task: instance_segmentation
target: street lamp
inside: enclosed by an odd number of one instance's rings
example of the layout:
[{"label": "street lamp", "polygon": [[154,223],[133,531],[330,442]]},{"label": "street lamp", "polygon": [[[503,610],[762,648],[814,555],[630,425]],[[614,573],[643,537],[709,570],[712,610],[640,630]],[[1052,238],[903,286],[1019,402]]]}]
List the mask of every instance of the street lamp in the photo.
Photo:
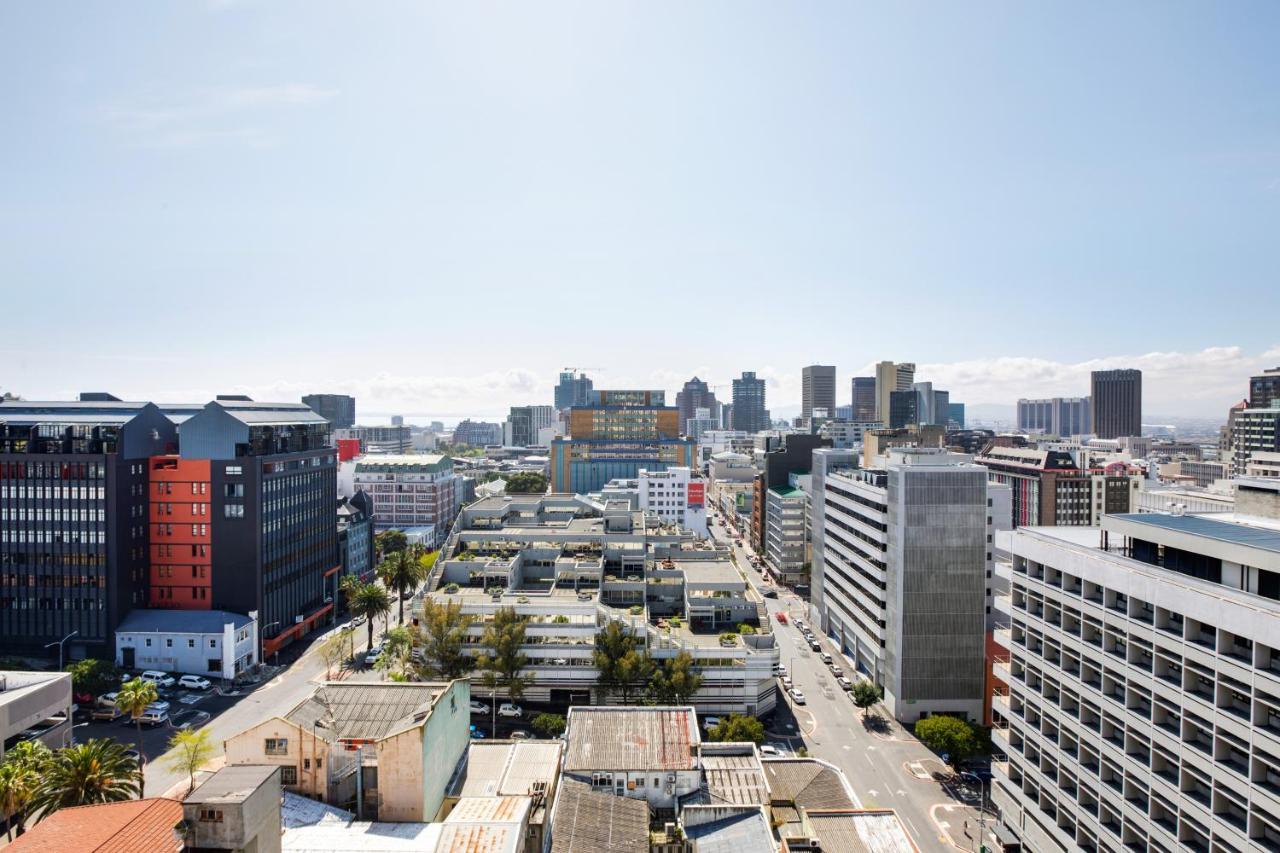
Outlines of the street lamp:
[{"label": "street lamp", "polygon": [[962,771],[959,777],[972,779],[978,783],[980,795],[979,816],[979,833],[977,843],[979,851],[984,850],[985,827],[986,781],[976,773],[966,771]]},{"label": "street lamp", "polygon": [[[260,633],[263,643],[265,642],[265,634],[270,628],[280,626],[282,623],[278,620],[271,622],[262,627]],[[274,653],[275,658],[275,662],[278,666],[278,653],[279,649],[278,646]]]},{"label": "street lamp", "polygon": [[79,633],[78,630],[74,630],[59,641],[45,645],[44,648],[49,648],[55,645],[59,646],[59,671],[63,670],[64,660],[64,645],[67,640]]}]

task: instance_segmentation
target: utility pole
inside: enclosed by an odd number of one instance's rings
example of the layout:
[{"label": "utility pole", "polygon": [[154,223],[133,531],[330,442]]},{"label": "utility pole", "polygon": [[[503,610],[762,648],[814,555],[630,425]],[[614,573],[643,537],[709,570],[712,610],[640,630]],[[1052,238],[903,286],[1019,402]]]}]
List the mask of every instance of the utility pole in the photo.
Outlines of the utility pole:
[{"label": "utility pole", "polygon": [[49,648],[55,645],[59,646],[59,671],[62,671],[64,666],[64,645],[67,640],[79,633],[78,630],[74,630],[60,640],[54,643],[46,644],[44,648]]}]

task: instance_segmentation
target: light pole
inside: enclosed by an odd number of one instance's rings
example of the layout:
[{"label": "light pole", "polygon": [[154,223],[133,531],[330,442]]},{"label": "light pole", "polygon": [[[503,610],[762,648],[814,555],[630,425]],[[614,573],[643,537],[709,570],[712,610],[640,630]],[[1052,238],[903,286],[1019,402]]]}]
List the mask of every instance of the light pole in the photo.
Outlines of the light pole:
[{"label": "light pole", "polygon": [[49,648],[55,645],[59,646],[59,671],[63,670],[64,662],[64,645],[67,640],[79,633],[78,630],[74,630],[59,641],[45,645],[44,648]]},{"label": "light pole", "polygon": [[[261,635],[263,639],[263,645],[265,642],[265,634],[270,628],[280,626],[281,622],[277,620],[262,627],[261,631]],[[274,653],[276,663],[278,666],[278,645]]]},{"label": "light pole", "polygon": [[960,773],[960,778],[970,778],[978,783],[980,795],[979,816],[979,833],[977,843],[979,851],[984,850],[985,826],[986,782],[979,776],[975,773],[964,771]]}]

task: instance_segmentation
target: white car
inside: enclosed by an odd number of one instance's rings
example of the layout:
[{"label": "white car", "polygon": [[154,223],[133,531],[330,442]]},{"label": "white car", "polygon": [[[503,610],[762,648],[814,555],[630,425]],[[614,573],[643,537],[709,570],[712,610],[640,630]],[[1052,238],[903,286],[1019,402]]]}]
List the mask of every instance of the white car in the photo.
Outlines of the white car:
[{"label": "white car", "polygon": [[523,716],[523,710],[519,705],[512,703],[503,703],[499,706],[498,715],[502,717],[519,718]]},{"label": "white car", "polygon": [[143,680],[151,683],[158,687],[162,687],[166,688],[174,686],[176,682],[172,675],[161,671],[145,671],[138,677]]},{"label": "white car", "polygon": [[490,713],[490,708],[487,704],[473,700],[470,703],[470,714],[475,715],[481,715]]},{"label": "white car", "polygon": [[202,677],[194,675],[183,675],[178,681],[178,686],[188,689],[202,690],[207,690],[212,687],[212,683],[208,680]]},{"label": "white car", "polygon": [[153,710],[149,707],[138,719],[143,725],[152,726],[157,726],[168,722],[169,718],[167,710]]},{"label": "white car", "polygon": [[368,650],[364,660],[367,666],[373,666],[376,662],[382,652],[382,648],[377,646],[376,646]]},{"label": "white car", "polygon": [[781,679],[784,689],[790,690],[792,688],[793,684],[791,677],[787,675],[783,675]]},{"label": "white car", "polygon": [[365,622],[367,617],[363,615],[357,615],[350,623],[353,627],[363,625]]},{"label": "white car", "polygon": [[710,731],[721,723],[721,719],[719,717],[711,716],[706,716],[703,720],[703,728],[708,731]]},{"label": "white car", "polygon": [[836,681],[841,688],[846,691],[852,691],[854,687],[854,683],[849,679],[842,676],[837,678]]},{"label": "white car", "polygon": [[791,697],[794,704],[802,705],[806,704],[805,694],[800,690],[796,688],[791,688],[790,693]]},{"label": "white car", "polygon": [[779,676],[784,676],[788,675],[788,670],[786,665],[781,663],[776,666],[776,670],[775,674]]},{"label": "white car", "polygon": [[783,754],[777,747],[771,744],[765,744],[758,747],[759,753],[762,757],[779,757]]},{"label": "white car", "polygon": [[119,694],[116,692],[108,692],[97,697],[97,705],[104,707],[114,707]]}]

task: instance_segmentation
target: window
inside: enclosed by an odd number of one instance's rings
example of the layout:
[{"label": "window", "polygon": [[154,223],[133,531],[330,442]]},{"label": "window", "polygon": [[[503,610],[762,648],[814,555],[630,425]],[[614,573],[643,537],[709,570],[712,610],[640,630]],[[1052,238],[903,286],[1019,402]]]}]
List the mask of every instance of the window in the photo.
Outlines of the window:
[{"label": "window", "polygon": [[229,476],[242,475],[242,466],[237,465],[235,466],[229,466],[231,465],[225,467],[225,474]]},{"label": "window", "polygon": [[209,644],[210,648],[217,648],[217,640],[215,639],[210,639]]},{"label": "window", "polygon": [[264,751],[266,755],[272,755],[279,756],[288,754],[288,738],[265,738]]},{"label": "window", "polygon": [[173,644],[173,642],[172,638],[166,638],[165,642],[166,646],[166,648],[172,648]]},{"label": "window", "polygon": [[224,507],[225,518],[244,518],[244,506],[240,504],[226,504]]},{"label": "window", "polygon": [[148,638],[145,639],[145,646],[147,647],[151,647],[152,645],[152,639],[148,637]]},{"label": "window", "polygon": [[204,822],[223,822],[223,811],[216,809],[202,807],[199,811],[199,821]]},{"label": "window", "polygon": [[212,672],[217,672],[221,671],[221,660],[217,658],[212,658],[207,660],[207,671]]},{"label": "window", "polygon": [[194,639],[188,639],[188,648],[194,648],[195,643]]},{"label": "window", "polygon": [[282,785],[297,785],[297,768],[292,766],[281,766],[281,781]]}]

